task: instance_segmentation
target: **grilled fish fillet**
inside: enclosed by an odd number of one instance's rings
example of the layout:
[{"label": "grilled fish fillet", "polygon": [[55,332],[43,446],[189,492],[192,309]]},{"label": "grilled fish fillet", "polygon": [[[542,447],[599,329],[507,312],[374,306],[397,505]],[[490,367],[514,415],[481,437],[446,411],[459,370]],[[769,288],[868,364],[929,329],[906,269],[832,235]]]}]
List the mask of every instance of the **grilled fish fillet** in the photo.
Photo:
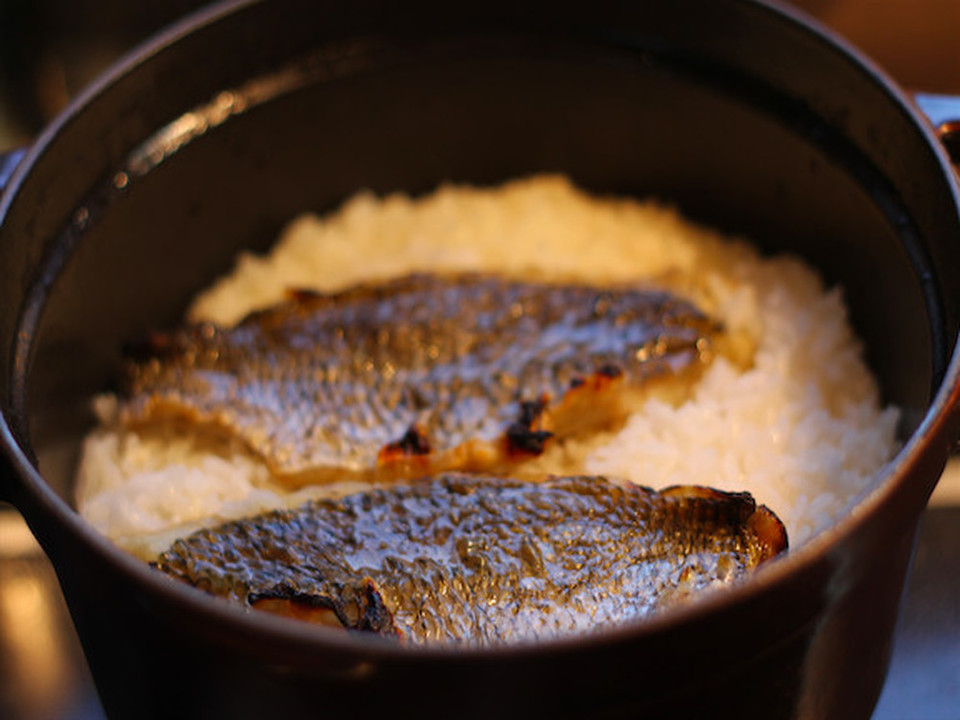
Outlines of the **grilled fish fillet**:
[{"label": "grilled fish fillet", "polygon": [[787,548],[786,533],[776,516],[745,493],[727,493],[699,487],[678,487],[662,491],[585,476],[551,478],[538,482],[449,474],[405,486],[381,488],[335,500],[314,501],[295,510],[277,511],[198,532],[174,544],[156,563],[161,571],[215,595],[278,612],[396,638],[411,643],[497,644],[585,632],[603,625],[645,617],[709,587],[727,584]]},{"label": "grilled fish fillet", "polygon": [[468,274],[451,276],[413,275],[375,286],[360,286],[332,295],[300,293],[278,307],[254,314],[232,329],[201,325],[154,337],[141,354],[126,365],[119,419],[125,426],[139,428],[171,420],[238,438],[264,461],[278,480],[292,486],[349,478],[376,481],[452,471],[498,471],[541,452],[554,437],[567,437],[611,426],[626,417],[631,397],[662,380],[697,373],[709,357],[717,325],[690,303],[662,291],[512,281],[494,276]]}]

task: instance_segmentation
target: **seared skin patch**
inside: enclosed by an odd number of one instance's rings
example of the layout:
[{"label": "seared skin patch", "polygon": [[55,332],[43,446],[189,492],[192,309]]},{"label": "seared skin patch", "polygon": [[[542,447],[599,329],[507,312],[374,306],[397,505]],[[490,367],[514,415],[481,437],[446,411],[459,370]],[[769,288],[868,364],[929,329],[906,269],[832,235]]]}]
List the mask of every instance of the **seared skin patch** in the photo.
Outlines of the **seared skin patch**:
[{"label": "seared skin patch", "polygon": [[697,487],[679,487],[661,491],[589,477],[550,478],[537,482],[451,474],[405,486],[381,488],[335,500],[315,501],[293,511],[277,511],[201,531],[174,544],[156,563],[160,570],[207,592],[261,608],[317,622],[377,633],[411,643],[495,644],[551,637],[645,617],[709,587],[730,583],[787,548],[786,534],[779,520],[745,493],[728,493]]},{"label": "seared skin patch", "polygon": [[667,293],[631,288],[600,289],[583,285],[554,285],[470,274],[450,277],[415,275],[373,286],[360,286],[330,296],[296,292],[286,304],[252,315],[231,330],[205,324],[154,337],[140,356],[127,363],[119,419],[129,427],[173,420],[238,437],[265,462],[278,479],[292,486],[346,477],[373,481],[454,470],[495,471],[541,453],[551,439],[599,430],[621,421],[627,412],[625,397],[663,379],[697,371],[709,354],[709,341],[718,328],[693,305]]}]

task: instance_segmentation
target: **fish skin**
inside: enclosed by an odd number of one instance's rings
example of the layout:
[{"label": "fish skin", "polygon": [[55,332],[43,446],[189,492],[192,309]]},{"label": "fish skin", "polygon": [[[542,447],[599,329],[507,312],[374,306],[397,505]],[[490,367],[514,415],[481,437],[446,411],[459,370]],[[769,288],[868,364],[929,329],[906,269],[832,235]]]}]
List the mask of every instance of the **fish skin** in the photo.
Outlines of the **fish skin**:
[{"label": "fish skin", "polygon": [[368,631],[413,644],[499,645],[580,633],[645,617],[682,602],[710,587],[729,584],[787,548],[786,532],[776,516],[745,493],[730,493],[690,486],[660,491],[597,477],[551,477],[539,482],[455,474],[448,474],[407,485],[376,488],[343,498],[312,501],[295,510],[281,510],[203,530],[174,543],[156,562],[157,569],[214,595],[255,606],[261,601],[286,600],[294,607],[330,608],[347,629]]},{"label": "fish skin", "polygon": [[413,275],[374,285],[362,285],[335,294],[294,293],[286,304],[253,314],[231,329],[202,324],[152,338],[145,350],[125,363],[119,418],[122,426],[137,428],[172,420],[237,437],[267,464],[275,478],[292,486],[338,479],[381,480],[455,470],[492,471],[541,453],[554,436],[595,430],[623,419],[618,393],[702,367],[718,326],[692,304],[666,292],[626,287],[602,289],[585,285],[525,282],[478,274]]}]

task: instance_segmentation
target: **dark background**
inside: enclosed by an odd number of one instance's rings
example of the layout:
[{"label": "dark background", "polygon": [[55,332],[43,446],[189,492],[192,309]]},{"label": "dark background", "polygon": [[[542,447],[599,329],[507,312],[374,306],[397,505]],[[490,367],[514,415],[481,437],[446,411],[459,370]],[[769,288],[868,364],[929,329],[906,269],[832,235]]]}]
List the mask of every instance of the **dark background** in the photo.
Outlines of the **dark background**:
[{"label": "dark background", "polygon": [[[96,73],[153,32],[203,4],[195,0],[0,0],[0,149],[29,141]],[[960,93],[960,2],[956,0],[794,0],[793,4],[810,13],[859,46],[906,88],[929,92]]]}]

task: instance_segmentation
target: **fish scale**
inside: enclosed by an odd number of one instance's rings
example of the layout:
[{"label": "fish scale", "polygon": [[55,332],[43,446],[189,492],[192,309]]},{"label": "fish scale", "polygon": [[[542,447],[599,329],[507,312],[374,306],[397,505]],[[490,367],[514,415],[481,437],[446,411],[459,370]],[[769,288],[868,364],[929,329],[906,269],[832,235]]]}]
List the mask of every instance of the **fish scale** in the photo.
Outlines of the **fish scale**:
[{"label": "fish scale", "polygon": [[[585,378],[600,376],[597,387],[616,378],[625,393],[661,378],[680,375],[705,363],[718,325],[687,301],[665,292],[633,287],[612,288],[516,281],[487,274],[413,275],[374,285],[363,285],[329,295],[297,293],[285,304],[251,315],[235,327],[193,326],[155,337],[125,364],[120,423],[140,428],[175,420],[236,437],[263,460],[277,479],[294,485],[334,478],[377,479],[411,472],[496,469],[515,460],[507,431],[519,422],[542,434],[520,448],[519,457],[539,453],[554,429],[533,425],[561,410],[570,390]],[[601,425],[616,422],[624,411],[612,402],[608,413],[590,421]],[[541,403],[537,413],[524,412],[524,403]]]},{"label": "fish scale", "polygon": [[596,477],[553,477],[537,482],[487,476],[446,474],[409,485],[374,489],[335,500],[316,500],[294,510],[281,510],[203,530],[176,542],[158,560],[157,567],[171,576],[220,596],[251,605],[270,599],[332,609],[344,628],[372,631],[416,644],[444,642],[478,645],[541,639],[639,619],[684,601],[707,588],[727,584],[786,549],[786,535],[780,520],[745,493],[726,493],[696,486],[659,491]]}]

